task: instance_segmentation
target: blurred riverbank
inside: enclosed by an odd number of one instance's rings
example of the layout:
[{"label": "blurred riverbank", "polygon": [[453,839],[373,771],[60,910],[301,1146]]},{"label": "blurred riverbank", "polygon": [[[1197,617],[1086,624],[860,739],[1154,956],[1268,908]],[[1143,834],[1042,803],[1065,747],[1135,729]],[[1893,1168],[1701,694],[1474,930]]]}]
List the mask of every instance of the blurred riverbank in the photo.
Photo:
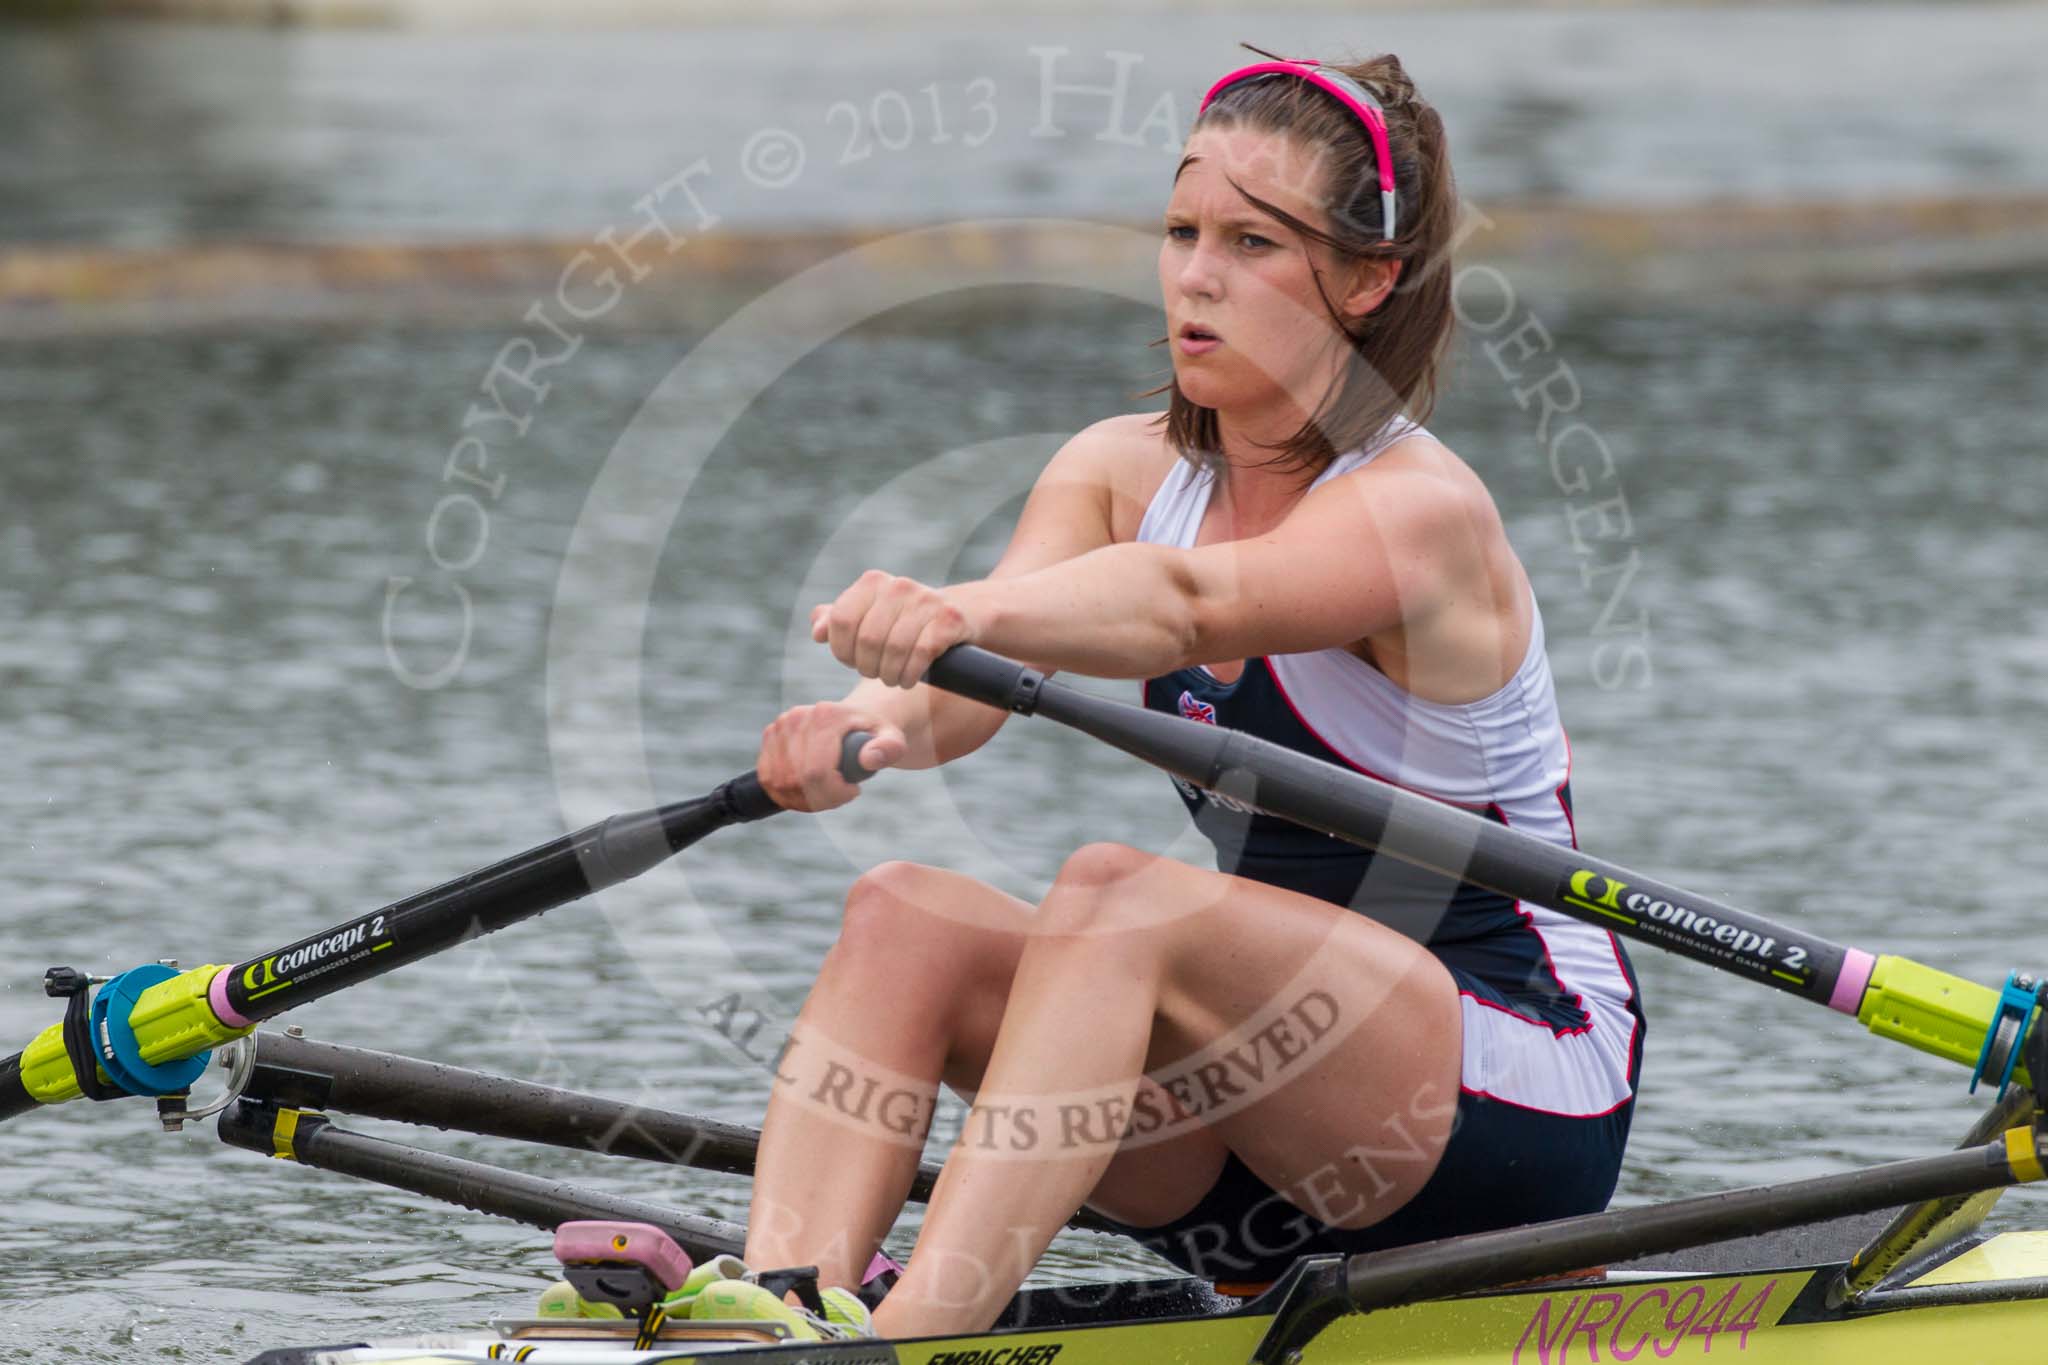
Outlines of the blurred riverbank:
[{"label": "blurred riverbank", "polygon": [[[252,322],[387,320],[486,325],[514,317],[594,244],[646,230],[649,202],[689,246],[664,258],[609,323],[704,321],[819,260],[903,230],[944,224],[958,250],[992,260],[1065,254],[1081,272],[1120,268],[1042,239],[1075,222],[1150,230],[1199,89],[1251,41],[1294,52],[1396,51],[1445,117],[1473,228],[1463,256],[1515,270],[1518,288],[1621,293],[1819,287],[2048,263],[2048,92],[2027,55],[2048,48],[2048,7],[2038,5],[1477,7],[1263,7],[949,8],[943,21],[909,0],[856,20],[828,0],[806,0],[714,24],[717,8],[644,7],[668,26],[608,29],[601,5],[584,28],[522,29],[519,9],[493,8],[500,25],[412,29],[263,27],[115,20],[0,26],[0,123],[16,133],[0,151],[0,325],[16,335]],[[402,0],[423,14],[458,15],[470,0]]]},{"label": "blurred riverbank", "polygon": [[2048,49],[2048,5],[1908,5],[1872,7],[1285,10],[1161,17],[1124,11],[968,14],[952,19],[551,32],[280,29],[114,21],[0,28],[0,240],[156,248],[200,241],[435,242],[582,237],[624,217],[637,200],[698,164],[690,186],[725,233],[839,231],[1013,215],[1146,222],[1158,211],[1199,92],[1251,42],[1283,51],[1395,52],[1445,118],[1462,194],[1480,209],[1538,203],[1657,207],[1714,203],[1909,202],[2048,194],[2048,91],[2032,55]]},{"label": "blurred riverbank", "polygon": [[[965,266],[1056,274],[1074,286],[1115,294],[1147,282],[1139,224],[1122,234],[1092,232],[1068,220],[999,220],[948,224],[936,234],[856,231],[702,236],[674,252],[616,256],[602,240],[384,244],[232,243],[140,250],[104,247],[0,246],[0,330],[13,337],[297,323],[322,326],[396,322],[432,326],[512,325],[538,298],[603,297],[607,304],[588,322],[609,328],[708,327],[751,298],[819,264],[855,250],[905,284],[935,270]],[[1460,264],[1508,271],[1524,292],[1593,296],[1834,289],[2037,266],[2048,261],[2048,196],[1999,200],[1929,200],[1906,204],[1727,205],[1665,209],[1526,205],[1474,216]],[[648,273],[616,294],[593,283],[607,269],[628,275],[636,264]]]}]

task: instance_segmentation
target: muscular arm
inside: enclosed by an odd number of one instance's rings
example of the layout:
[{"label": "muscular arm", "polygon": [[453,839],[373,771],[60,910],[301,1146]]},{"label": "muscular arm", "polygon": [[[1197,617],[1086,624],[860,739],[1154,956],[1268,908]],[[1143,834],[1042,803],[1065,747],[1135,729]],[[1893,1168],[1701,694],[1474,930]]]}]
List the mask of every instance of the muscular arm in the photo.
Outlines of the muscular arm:
[{"label": "muscular arm", "polygon": [[1388,471],[1368,487],[1356,476],[1336,479],[1307,495],[1274,530],[1262,536],[1191,549],[1140,543],[1113,544],[1000,582],[990,579],[945,590],[979,625],[979,640],[992,650],[1104,677],[1143,678],[1195,663],[1333,647],[1424,621],[1444,604],[1460,574],[1462,503],[1444,481],[1429,474]]},{"label": "muscular arm", "polygon": [[[1083,430],[1065,444],[1038,478],[1002,557],[985,582],[1017,579],[1078,556],[1112,546],[1112,464],[1120,445],[1115,418]],[[922,684],[907,690],[864,678],[844,701],[879,715],[902,728],[909,747],[898,768],[930,768],[975,751],[993,737],[1008,713]]]}]

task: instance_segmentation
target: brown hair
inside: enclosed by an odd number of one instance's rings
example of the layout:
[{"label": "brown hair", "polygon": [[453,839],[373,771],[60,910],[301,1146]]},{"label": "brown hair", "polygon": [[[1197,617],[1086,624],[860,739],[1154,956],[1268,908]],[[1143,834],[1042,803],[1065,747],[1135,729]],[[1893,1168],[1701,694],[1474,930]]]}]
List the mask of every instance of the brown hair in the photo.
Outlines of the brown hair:
[{"label": "brown hair", "polygon": [[[1336,252],[1341,262],[1377,256],[1402,262],[1397,284],[1382,303],[1358,323],[1347,323],[1332,301],[1320,270],[1314,278],[1327,311],[1352,344],[1349,364],[1295,435],[1277,444],[1260,446],[1278,453],[1265,465],[1302,468],[1310,479],[1337,455],[1367,442],[1398,414],[1425,421],[1437,399],[1437,370],[1450,343],[1454,323],[1448,258],[1458,211],[1442,119],[1418,94],[1397,57],[1389,53],[1354,63],[1323,63],[1364,85],[1385,111],[1396,186],[1396,237],[1383,241],[1378,165],[1371,140],[1357,116],[1306,80],[1258,79],[1228,87],[1197,119],[1189,134],[1206,127],[1238,127],[1290,136],[1330,167],[1319,199],[1331,225],[1327,232],[1231,183],[1248,203]],[[1195,466],[1215,472],[1224,464],[1216,412],[1187,400],[1171,379],[1141,396],[1171,393],[1165,420],[1168,443]]]}]

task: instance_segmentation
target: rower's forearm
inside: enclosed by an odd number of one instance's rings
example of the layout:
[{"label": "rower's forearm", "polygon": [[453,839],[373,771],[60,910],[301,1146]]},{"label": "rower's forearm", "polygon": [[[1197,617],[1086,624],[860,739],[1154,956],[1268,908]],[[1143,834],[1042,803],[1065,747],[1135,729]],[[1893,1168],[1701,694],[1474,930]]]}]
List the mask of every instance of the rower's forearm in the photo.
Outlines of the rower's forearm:
[{"label": "rower's forearm", "polygon": [[1005,720],[1006,712],[924,684],[907,690],[866,678],[847,695],[843,704],[872,712],[903,730],[908,745],[903,759],[894,766],[907,769],[929,769],[971,753],[991,738]]},{"label": "rower's forearm", "polygon": [[951,587],[977,625],[977,643],[1008,657],[1042,661],[1046,666],[1110,678],[1154,677],[1190,662],[1197,641],[1197,594],[1183,554],[1172,547],[1123,542],[1026,574]]}]

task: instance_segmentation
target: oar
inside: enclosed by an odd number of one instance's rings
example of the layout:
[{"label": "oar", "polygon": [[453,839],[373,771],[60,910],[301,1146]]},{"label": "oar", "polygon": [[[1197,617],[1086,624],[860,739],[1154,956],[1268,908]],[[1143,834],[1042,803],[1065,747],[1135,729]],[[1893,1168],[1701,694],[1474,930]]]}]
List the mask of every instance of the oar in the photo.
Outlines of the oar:
[{"label": "oar", "polygon": [[[178,974],[164,967],[140,967],[105,983],[93,998],[90,1029],[53,1024],[17,1055],[0,1060],[0,1120],[110,1086],[118,1093],[176,1095],[196,1077],[208,1049],[247,1033],[257,1022],[642,874],[721,828],[770,816],[779,810],[751,771],[726,782],[702,797],[608,819],[326,930],[233,965],[212,964]],[[853,782],[867,777],[856,756],[870,735],[856,731],[842,745],[841,773]],[[78,984],[78,974],[54,968],[51,976]]]},{"label": "oar", "polygon": [[760,1136],[758,1129],[426,1060],[266,1031],[253,1035],[256,1058],[242,1094],[249,1100],[278,1106],[345,1114],[733,1174],[752,1173]]},{"label": "oar", "polygon": [[1878,1034],[1972,1067],[1998,1081],[2016,1077],[2024,1027],[2039,1011],[2032,981],[2002,993],[1897,956],[1871,954],[1786,925],[1244,733],[1094,696],[976,647],[956,646],[936,660],[925,676],[937,687],[1013,712],[1050,718],[1237,802],[1432,871],[1541,906],[1852,1015]]},{"label": "oar", "polygon": [[664,1229],[699,1263],[720,1254],[741,1254],[745,1230],[733,1223],[583,1187],[567,1181],[517,1172],[342,1129],[318,1114],[242,1100],[224,1110],[218,1124],[219,1137],[228,1144],[315,1168],[363,1179],[551,1231],[564,1222],[579,1219],[617,1219],[649,1223]]},{"label": "oar", "polygon": [[[328,1111],[740,1175],[753,1174],[760,1140],[759,1129],[399,1055],[265,1031],[255,1035],[256,1059],[244,1092],[249,1099],[279,1106]],[[927,1203],[941,1167],[922,1163],[907,1197]],[[1070,1222],[1071,1226],[1101,1231],[1113,1230],[1099,1216],[1084,1208]]]}]

